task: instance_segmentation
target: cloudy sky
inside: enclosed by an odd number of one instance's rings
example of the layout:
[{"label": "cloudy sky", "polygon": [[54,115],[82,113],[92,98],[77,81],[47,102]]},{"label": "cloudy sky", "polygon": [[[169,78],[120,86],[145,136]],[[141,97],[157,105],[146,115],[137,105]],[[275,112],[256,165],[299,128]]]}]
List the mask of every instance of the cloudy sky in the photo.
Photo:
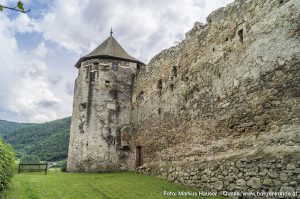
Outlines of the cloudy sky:
[{"label": "cloudy sky", "polygon": [[[131,55],[146,63],[156,54],[166,48],[170,47],[180,40],[196,21],[205,23],[207,15],[214,10],[234,1],[231,0],[101,0],[23,0],[25,7],[32,10],[27,14],[18,13],[7,10],[0,13],[0,119],[22,122],[44,122],[68,116],[72,114],[73,88],[74,82],[78,70],[73,66],[79,58],[93,49],[109,36],[110,28],[113,27],[115,37],[127,51]],[[18,0],[0,0],[1,5],[14,6]]]}]

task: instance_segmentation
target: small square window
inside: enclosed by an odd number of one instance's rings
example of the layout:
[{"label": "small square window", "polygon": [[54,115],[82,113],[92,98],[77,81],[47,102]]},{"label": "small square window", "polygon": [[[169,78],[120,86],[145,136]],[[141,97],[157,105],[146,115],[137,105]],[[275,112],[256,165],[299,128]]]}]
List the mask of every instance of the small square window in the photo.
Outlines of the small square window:
[{"label": "small square window", "polygon": [[86,109],[87,105],[87,103],[85,102],[81,103],[80,104],[80,110],[82,111]]},{"label": "small square window", "polygon": [[117,71],[118,69],[118,63],[117,62],[113,62],[112,65],[112,69],[113,71]]},{"label": "small square window", "polygon": [[112,83],[108,80],[105,80],[105,86],[110,86],[111,84]]}]

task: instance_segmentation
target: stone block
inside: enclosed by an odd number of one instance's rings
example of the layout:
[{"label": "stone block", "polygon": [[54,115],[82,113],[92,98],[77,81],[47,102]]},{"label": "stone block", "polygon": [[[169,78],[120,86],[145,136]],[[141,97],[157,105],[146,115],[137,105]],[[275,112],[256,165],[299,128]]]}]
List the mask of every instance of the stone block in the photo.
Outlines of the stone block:
[{"label": "stone block", "polygon": [[247,184],[250,188],[251,187],[255,189],[259,189],[262,185],[261,180],[260,179],[256,177],[254,177],[250,178],[247,182]]},{"label": "stone block", "polygon": [[243,179],[238,179],[237,181],[236,179],[236,184],[239,186],[245,186],[246,185],[246,181]]}]

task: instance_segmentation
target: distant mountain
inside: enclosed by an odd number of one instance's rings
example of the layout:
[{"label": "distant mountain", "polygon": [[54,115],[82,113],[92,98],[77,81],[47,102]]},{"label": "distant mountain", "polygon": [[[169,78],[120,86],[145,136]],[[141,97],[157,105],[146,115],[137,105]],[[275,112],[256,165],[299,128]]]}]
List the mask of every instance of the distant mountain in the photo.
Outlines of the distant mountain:
[{"label": "distant mountain", "polygon": [[20,129],[34,125],[33,123],[22,123],[12,122],[4,120],[0,120],[0,136],[2,136],[6,134],[17,130]]},{"label": "distant mountain", "polygon": [[49,122],[38,124],[30,125],[26,127],[17,129],[17,130],[7,133],[3,135],[5,142],[11,144],[16,152],[18,157],[22,156],[22,154],[31,154],[39,156],[43,160],[53,161],[65,159],[67,158],[68,147],[71,118],[69,117]]}]

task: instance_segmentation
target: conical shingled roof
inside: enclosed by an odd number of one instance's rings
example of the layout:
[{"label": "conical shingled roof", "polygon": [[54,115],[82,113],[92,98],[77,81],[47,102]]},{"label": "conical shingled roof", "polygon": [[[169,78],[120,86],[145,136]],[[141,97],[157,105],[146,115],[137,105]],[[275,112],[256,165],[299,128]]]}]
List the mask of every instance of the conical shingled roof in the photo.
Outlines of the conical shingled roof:
[{"label": "conical shingled roof", "polygon": [[144,65],[142,62],[129,55],[122,47],[112,35],[111,34],[108,38],[89,54],[79,59],[75,66],[78,68],[80,67],[80,63],[83,61],[90,59],[97,58],[112,58],[121,60],[134,62],[143,64]]}]

